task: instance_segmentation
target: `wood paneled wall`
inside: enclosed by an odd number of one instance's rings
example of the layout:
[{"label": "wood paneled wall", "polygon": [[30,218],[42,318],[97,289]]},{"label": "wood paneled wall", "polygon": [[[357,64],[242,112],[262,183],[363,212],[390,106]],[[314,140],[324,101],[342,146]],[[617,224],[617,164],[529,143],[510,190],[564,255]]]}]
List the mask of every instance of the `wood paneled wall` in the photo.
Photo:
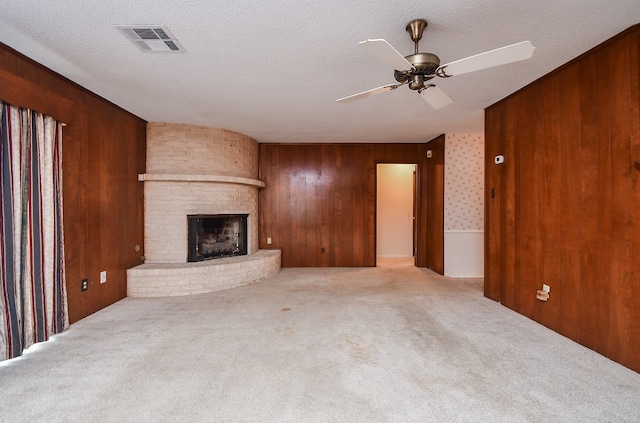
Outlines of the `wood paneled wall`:
[{"label": "wood paneled wall", "polygon": [[[425,211],[426,217],[425,219],[426,227],[418,227],[424,232],[418,232],[418,237],[424,237],[422,244],[425,256],[423,265],[418,264],[418,266],[427,267],[444,276],[444,176],[445,154],[445,135],[441,135],[428,143],[427,149],[431,151],[432,155],[425,163],[424,171],[426,175],[424,182],[426,188],[420,190],[420,194],[426,197]],[[422,225],[419,221],[417,225]]]},{"label": "wood paneled wall", "polygon": [[[640,26],[637,25],[486,110],[486,208],[485,295],[526,316],[636,371],[640,371],[640,217],[640,171],[633,162],[640,162]],[[546,303],[536,299],[536,290],[541,289],[543,283],[551,285],[550,298]],[[498,154],[505,155],[504,165],[493,165],[493,159]]]},{"label": "wood paneled wall", "polygon": [[[125,297],[126,293],[126,269],[139,264],[139,259],[143,254],[143,184],[137,181],[137,174],[145,172],[146,122],[104,100],[0,43],[0,98],[14,105],[30,108],[52,116],[68,125],[63,131],[63,190],[65,235],[66,273],[70,320],[74,322]],[[107,283],[99,284],[99,272],[107,270]],[[89,279],[89,290],[81,292],[81,279]],[[137,244],[141,250],[134,250]]]},{"label": "wood paneled wall", "polygon": [[[444,135],[426,144],[302,144],[298,145],[260,144],[260,178],[266,182],[266,188],[260,191],[260,248],[282,248],[282,267],[318,266],[331,267],[354,266],[376,266],[376,164],[381,163],[405,163],[418,165],[417,202],[417,246],[416,265],[428,267],[440,273],[444,271],[443,238],[444,229],[443,216],[444,186],[443,181]],[[426,159],[427,147],[434,151],[434,159]],[[273,240],[271,245],[267,245],[267,236]]]}]

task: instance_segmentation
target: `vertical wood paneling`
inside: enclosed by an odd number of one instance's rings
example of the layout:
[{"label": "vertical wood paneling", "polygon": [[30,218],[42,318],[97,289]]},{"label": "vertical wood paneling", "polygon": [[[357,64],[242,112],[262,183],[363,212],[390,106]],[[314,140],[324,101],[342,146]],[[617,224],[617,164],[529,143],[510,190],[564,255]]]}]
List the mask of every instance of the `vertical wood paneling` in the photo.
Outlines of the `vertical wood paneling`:
[{"label": "vertical wood paneling", "polygon": [[631,153],[634,168],[632,178],[630,196],[632,197],[633,225],[631,229],[632,247],[632,275],[631,288],[628,295],[632,299],[630,315],[632,319],[629,323],[629,328],[630,337],[628,342],[631,346],[635,346],[636,351],[632,351],[629,358],[629,366],[634,369],[640,369],[640,352],[637,351],[637,347],[640,343],[640,303],[640,295],[640,262],[638,258],[640,254],[640,29],[635,44],[631,42],[629,53],[629,60],[632,72],[635,71],[636,77],[631,75],[629,88],[630,96],[629,119],[630,131]]},{"label": "vertical wood paneling", "polygon": [[[298,245],[302,245],[303,236],[302,232],[303,226],[303,218],[305,217],[306,199],[304,198],[305,182],[302,176],[301,161],[302,155],[300,146],[294,145],[290,147],[288,158],[289,158],[289,192],[287,208],[289,212],[288,215],[289,219],[288,224],[285,230],[290,238],[293,246]],[[304,255],[304,249],[300,248],[291,248],[288,253],[289,259],[293,263],[298,263],[302,262]]]},{"label": "vertical wood paneling", "polygon": [[[543,191],[541,206],[541,212],[546,222],[545,226],[541,232],[541,245],[543,246],[541,258],[541,281],[554,287],[554,293],[564,281],[565,277],[562,271],[562,246],[555,241],[557,234],[561,232],[565,226],[559,214],[555,212],[557,205],[562,202],[562,186],[556,183],[560,178],[563,154],[562,143],[558,136],[560,116],[559,106],[561,102],[559,86],[562,82],[556,77],[550,77],[544,89],[540,92],[542,100],[542,110],[546,111],[541,118],[541,127],[542,131],[540,142],[544,144],[543,155],[542,182],[541,187]],[[541,323],[555,329],[555,325],[559,322],[558,316],[561,305],[557,302],[544,303],[534,302],[539,311],[538,317]],[[536,288],[541,289],[540,283]]]},{"label": "vertical wood paneling", "polygon": [[[116,268],[119,272],[125,271],[121,276],[125,278],[127,269],[142,263],[141,258],[144,253],[142,249],[144,244],[144,225],[139,223],[144,221],[144,188],[142,183],[132,184],[128,175],[137,175],[145,172],[146,144],[146,125],[138,124],[139,118],[129,115],[121,115],[121,133],[124,140],[145,140],[145,142],[130,142],[119,144],[124,148],[123,152],[127,165],[118,178],[119,182],[118,191],[127,194],[126,207],[128,218],[120,221],[122,227],[121,231],[127,234],[128,238],[123,243],[125,248],[117,249],[120,257],[119,262],[123,265]],[[118,284],[118,297],[125,297],[127,288],[125,284]]]},{"label": "vertical wood paneling", "polygon": [[[484,295],[496,301],[501,301],[501,274],[502,270],[500,264],[501,241],[503,237],[500,213],[501,209],[500,204],[501,192],[499,184],[500,180],[499,173],[493,170],[497,166],[494,161],[496,156],[502,154],[499,143],[485,143],[485,233],[490,227],[493,232],[493,237],[486,236],[484,246],[485,251],[484,262],[485,275],[484,282]],[[494,139],[502,139],[502,131],[500,115],[495,113],[485,115],[485,125],[486,131],[485,138]]]},{"label": "vertical wood paneling", "polygon": [[584,63],[580,68],[579,84],[580,90],[580,131],[581,135],[580,164],[581,183],[580,190],[580,223],[581,237],[580,250],[580,299],[579,320],[580,327],[579,342],[589,348],[599,351],[599,345],[602,341],[598,341],[606,326],[602,326],[597,316],[602,313],[602,308],[600,303],[599,274],[602,267],[598,239],[598,188],[598,169],[598,111],[599,99],[597,95],[597,58],[595,54],[586,58]]},{"label": "vertical wood paneling", "polygon": [[[96,291],[103,295],[103,288],[99,282],[99,273],[105,264],[102,260],[107,244],[108,223],[105,218],[107,204],[101,204],[103,198],[108,202],[107,171],[103,162],[108,157],[103,157],[103,151],[102,144],[107,141],[104,135],[108,128],[108,123],[114,123],[108,111],[105,119],[94,122],[89,115],[87,124],[91,125],[91,133],[95,138],[86,140],[87,146],[86,167],[91,170],[86,173],[86,188],[94,192],[87,192],[87,247],[86,251],[87,257],[87,276],[89,283],[89,290],[81,294],[90,294],[91,300],[96,302],[99,308],[103,308],[106,301],[102,295],[95,295]],[[84,101],[88,110],[96,110],[99,106],[98,101],[92,98]],[[90,295],[80,295],[88,300]],[[73,289],[73,293],[77,294],[78,290]],[[105,226],[101,225],[104,219]]]},{"label": "vertical wood paneling", "polygon": [[[515,131],[519,123],[517,119],[507,121],[504,136],[500,142],[500,147],[505,157],[511,157],[515,159],[506,161],[500,168],[501,175],[501,197],[500,201],[501,231],[502,235],[500,260],[503,278],[500,282],[503,304],[513,309],[516,303],[516,293],[519,286],[514,283],[516,279],[516,249],[519,245],[516,241],[518,236],[516,223],[517,205],[515,198],[517,184],[516,177],[520,170],[520,164],[516,159],[517,155],[517,149],[520,143]],[[521,107],[523,102],[521,98],[512,98],[512,107],[517,109]],[[506,115],[507,110],[502,110],[503,119]]]},{"label": "vertical wood paneling", "polygon": [[364,198],[362,210],[363,235],[364,239],[363,258],[363,262],[375,264],[377,255],[376,246],[376,233],[367,233],[368,229],[376,226],[376,212],[372,213],[367,205],[372,204],[376,204],[377,200],[377,182],[376,178],[377,166],[368,166],[367,163],[375,162],[375,152],[373,146],[365,146],[367,152],[362,156],[366,158],[362,163],[362,171],[365,176],[366,185],[364,189]]},{"label": "vertical wood paneling", "polygon": [[[486,231],[487,255],[485,273],[485,295],[635,370],[640,372],[640,351],[636,346],[640,338],[640,280],[638,271],[640,260],[640,225],[638,221],[640,172],[633,167],[640,149],[640,67],[638,58],[640,47],[640,26],[635,26],[490,108],[486,112]],[[552,287],[549,302],[536,301],[535,294],[544,282]],[[492,166],[490,161],[497,152],[504,152],[506,165]],[[598,69],[607,69],[607,78],[602,78]],[[491,191],[500,185],[495,198],[491,198]],[[513,212],[513,221],[507,216]]]},{"label": "vertical wood paneling", "polygon": [[[289,202],[290,184],[289,169],[288,164],[279,167],[279,185],[275,187],[278,192],[279,219],[275,229],[275,234],[277,238],[274,239],[275,245],[282,247],[282,266],[287,267],[293,266],[287,261],[291,255],[289,252],[289,244],[284,241],[288,239],[290,231],[289,227],[290,213]],[[279,148],[279,158],[284,163],[288,159],[282,148]],[[271,236],[274,235],[270,233],[265,236]],[[262,190],[261,193],[267,192]]]},{"label": "vertical wood paneling", "polygon": [[427,255],[427,262],[425,266],[440,274],[444,274],[444,207],[442,207],[444,200],[444,171],[445,149],[445,136],[441,135],[428,143],[428,149],[432,151],[432,158],[426,161],[427,186],[426,217],[427,237],[426,241]]},{"label": "vertical wood paneling", "polygon": [[629,67],[630,40],[627,36],[609,49],[609,69],[616,78],[616,83],[610,86],[610,130],[611,172],[613,180],[611,187],[611,234],[613,241],[610,246],[611,256],[611,301],[619,306],[610,308],[610,357],[620,362],[628,362],[631,347],[629,343],[632,318],[631,314],[631,286],[634,282],[632,271],[632,232],[633,225],[632,178],[631,134],[629,110],[632,102],[630,88],[631,69]]},{"label": "vertical wood paneling", "polygon": [[[559,253],[562,261],[563,276],[557,285],[558,303],[563,315],[562,319],[556,319],[552,328],[559,331],[572,339],[579,339],[580,273],[580,228],[583,223],[579,220],[581,207],[580,200],[581,189],[580,156],[580,122],[579,85],[575,82],[579,80],[579,66],[567,67],[558,77],[559,81],[560,99],[559,117],[562,124],[559,128],[559,140],[562,150],[562,156],[559,168],[561,197],[559,216],[563,217],[568,224],[563,224],[559,233],[561,245]],[[558,241],[551,238],[550,242]],[[553,215],[558,216],[558,212]]]},{"label": "vertical wood paneling", "polygon": [[[140,263],[139,257],[143,255],[143,204],[142,185],[137,179],[137,175],[145,170],[146,123],[5,46],[0,44],[0,98],[15,105],[30,108],[50,115],[68,124],[63,131],[63,185],[66,273],[70,321],[74,322],[126,296],[126,269]],[[99,284],[99,273],[102,269],[107,271],[107,284]],[[80,288],[82,278],[90,281],[89,290],[82,292]],[[140,245],[140,251],[135,251],[135,245]]]},{"label": "vertical wood paneling", "polygon": [[[433,259],[432,255],[429,251],[428,246],[428,223],[426,219],[430,189],[430,181],[428,178],[428,173],[426,169],[427,165],[427,145],[417,146],[416,156],[415,156],[417,167],[417,206],[416,223],[417,231],[416,235],[417,241],[416,245],[417,253],[415,263],[417,267],[427,267]],[[443,221],[443,233],[444,231],[444,219]],[[444,260],[441,265],[444,266]],[[444,202],[442,206],[444,208]]]},{"label": "vertical wood paneling", "polygon": [[[431,262],[435,271],[442,271],[444,262],[443,255],[443,166],[434,164],[433,174],[429,180],[425,144],[326,144],[320,145],[306,144],[292,145],[260,144],[260,175],[266,183],[266,188],[260,191],[260,222],[265,222],[260,228],[260,248],[282,248],[282,267],[313,266],[376,266],[375,237],[376,163],[417,163],[420,176],[420,191],[418,209],[423,215],[418,217],[418,253],[416,264],[423,266]],[[427,196],[432,197],[430,224],[426,221],[428,209]],[[429,236],[436,240],[437,245],[429,245]],[[266,244],[266,237],[272,237],[272,245]],[[444,136],[442,140],[442,158],[444,158]],[[439,199],[435,192],[442,194]]]},{"label": "vertical wood paneling", "polygon": [[[88,168],[86,164],[87,152],[87,140],[85,119],[77,119],[76,125],[68,126],[63,129],[63,184],[65,251],[65,275],[67,283],[67,293],[70,313],[75,320],[79,320],[83,313],[72,310],[90,310],[92,306],[91,302],[92,298],[88,295],[80,295],[79,288],[79,281],[88,277],[88,236],[87,205],[88,189],[87,180]],[[71,174],[75,177],[66,177]]]},{"label": "vertical wood paneling", "polygon": [[[321,254],[321,266],[326,267],[335,266],[335,262],[331,259],[331,251],[326,251],[326,247],[331,245],[333,237],[333,223],[332,221],[335,209],[335,196],[333,194],[336,183],[336,176],[335,168],[332,166],[334,146],[330,145],[324,145],[320,148],[321,154],[320,172],[321,174],[321,229],[321,248],[325,249]],[[260,213],[268,214],[271,212],[267,209],[261,209]]]},{"label": "vertical wood paneling", "polygon": [[336,234],[334,246],[335,253],[338,266],[356,266],[365,264],[356,264],[353,248],[355,242],[362,242],[363,240],[354,240],[354,213],[357,208],[357,203],[364,200],[361,198],[354,198],[354,187],[358,185],[358,181],[364,175],[355,175],[353,170],[356,166],[361,157],[357,160],[352,159],[355,155],[355,148],[350,144],[339,149],[341,153],[339,162],[341,166],[338,170],[340,177],[341,207],[341,231]]},{"label": "vertical wood paneling", "polygon": [[[519,126],[530,128],[527,132],[521,133],[518,142],[516,159],[521,168],[516,177],[517,191],[521,197],[527,199],[527,203],[517,202],[516,217],[517,221],[528,222],[538,222],[540,218],[540,209],[541,199],[539,193],[542,159],[540,150],[543,143],[539,134],[538,117],[533,111],[539,110],[539,96],[530,89],[522,93],[525,97],[525,103],[531,108],[532,112],[519,116]],[[540,278],[539,255],[538,246],[542,229],[540,225],[516,225],[516,247],[519,252],[516,256],[516,267],[515,271],[518,278],[518,288],[515,292],[515,308],[528,317],[532,318],[534,302],[532,296],[538,288]],[[523,176],[524,171],[527,175]]]},{"label": "vertical wood paneling", "polygon": [[[364,145],[362,148],[363,160],[357,161],[347,177],[351,180],[355,181],[351,189],[351,197],[355,200],[353,204],[353,213],[351,213],[352,241],[351,245],[352,251],[352,262],[365,263],[365,256],[364,252],[368,245],[368,237],[366,233],[365,222],[362,218],[366,206],[365,204],[367,199],[365,195],[367,188],[367,162],[366,157],[367,149]],[[362,177],[354,179],[354,175],[364,175]]]},{"label": "vertical wood paneling", "polygon": [[334,199],[334,209],[329,211],[332,215],[330,226],[329,228],[331,236],[329,245],[325,246],[329,253],[331,258],[330,262],[332,266],[342,267],[347,265],[350,261],[345,255],[344,245],[349,235],[344,232],[349,229],[344,225],[345,216],[348,212],[346,202],[349,201],[349,195],[344,190],[344,185],[345,177],[343,172],[345,166],[344,162],[345,156],[343,147],[336,146],[333,150],[334,156],[335,169],[333,173],[334,177],[334,189],[328,193],[329,196],[333,195]]},{"label": "vertical wood paneling", "polygon": [[[268,207],[269,210],[272,210],[272,214],[264,217],[259,217],[267,224],[264,226],[260,225],[259,228],[264,228],[266,233],[272,238],[272,242],[279,243],[279,234],[280,228],[277,226],[280,221],[280,201],[278,196],[274,196],[272,197],[259,197],[261,202],[261,207]],[[279,168],[273,165],[279,163],[279,155],[280,151],[278,149],[264,150],[261,145],[261,154],[270,154],[266,161],[271,165],[266,167],[267,174],[263,178],[270,180],[274,187],[281,187],[280,174]],[[266,242],[266,237],[260,240],[262,242]]]},{"label": "vertical wood paneling", "polygon": [[[610,86],[613,81],[609,78],[599,78],[596,86],[598,103],[597,113],[598,163],[598,184],[597,188],[598,204],[598,248],[599,252],[598,259],[600,264],[596,270],[599,282],[597,291],[598,299],[598,305],[596,318],[601,322],[597,340],[597,351],[606,356],[610,357],[609,338],[610,317],[609,310],[617,305],[612,304],[610,296],[611,288],[611,276],[610,272],[611,258],[611,252],[608,246],[615,241],[611,237],[611,192],[612,176],[610,142]],[[608,49],[602,49],[595,53],[598,63],[608,63]]]},{"label": "vertical wood paneling", "polygon": [[305,212],[304,225],[304,243],[305,247],[303,251],[305,255],[303,261],[311,266],[317,267],[321,265],[322,259],[321,254],[321,231],[316,230],[321,227],[321,212],[322,208],[321,201],[321,155],[318,148],[313,150],[307,149],[304,150],[304,160],[303,165],[305,181],[304,208]]}]

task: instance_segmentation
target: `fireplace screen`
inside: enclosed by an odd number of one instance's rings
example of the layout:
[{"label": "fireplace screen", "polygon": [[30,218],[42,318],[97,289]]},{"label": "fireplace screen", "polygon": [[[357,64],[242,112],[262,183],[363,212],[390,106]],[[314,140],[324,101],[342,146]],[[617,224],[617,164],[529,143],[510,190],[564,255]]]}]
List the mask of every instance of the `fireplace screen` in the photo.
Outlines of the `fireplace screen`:
[{"label": "fireplace screen", "polygon": [[193,262],[225,257],[247,254],[247,219],[248,215],[232,215],[188,215],[188,262]]}]

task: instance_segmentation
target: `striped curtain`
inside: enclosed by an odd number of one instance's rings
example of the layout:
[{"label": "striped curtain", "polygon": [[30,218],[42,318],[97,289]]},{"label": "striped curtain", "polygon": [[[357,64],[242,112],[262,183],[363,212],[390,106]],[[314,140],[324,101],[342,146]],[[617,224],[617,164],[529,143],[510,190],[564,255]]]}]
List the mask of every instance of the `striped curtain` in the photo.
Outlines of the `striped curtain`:
[{"label": "striped curtain", "polygon": [[68,325],[68,319],[64,269],[64,248],[62,210],[62,124],[52,118],[28,109],[15,107],[0,101],[2,108],[0,131],[2,146],[0,153],[0,182],[2,190],[0,220],[0,361],[22,355],[23,350],[35,343],[45,341],[53,334],[63,331]]}]

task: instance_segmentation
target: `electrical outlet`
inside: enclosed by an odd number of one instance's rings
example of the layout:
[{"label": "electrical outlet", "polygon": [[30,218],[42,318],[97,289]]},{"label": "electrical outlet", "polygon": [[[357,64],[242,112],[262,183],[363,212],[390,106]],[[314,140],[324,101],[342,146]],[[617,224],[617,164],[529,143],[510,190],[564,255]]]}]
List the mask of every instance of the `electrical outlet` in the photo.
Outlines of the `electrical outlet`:
[{"label": "electrical outlet", "polygon": [[267,244],[270,245],[272,244],[272,239],[271,237],[267,237]]},{"label": "electrical outlet", "polygon": [[81,289],[82,291],[86,291],[88,288],[88,281],[87,279],[83,279],[81,282]]},{"label": "electrical outlet", "polygon": [[106,271],[101,271],[100,274],[100,283],[106,283],[107,279]]}]

